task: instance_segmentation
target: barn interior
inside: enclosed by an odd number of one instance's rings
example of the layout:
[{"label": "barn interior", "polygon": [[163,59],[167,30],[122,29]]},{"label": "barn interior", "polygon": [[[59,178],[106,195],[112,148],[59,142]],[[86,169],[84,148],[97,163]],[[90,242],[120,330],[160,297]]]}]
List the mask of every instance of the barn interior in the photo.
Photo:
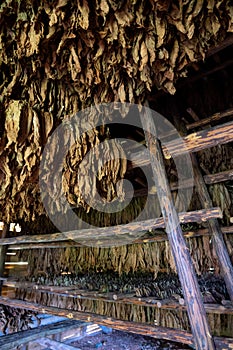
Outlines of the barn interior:
[{"label": "barn interior", "polygon": [[[158,339],[172,340],[197,349],[231,349],[233,345],[233,101],[233,35],[233,6],[231,1],[152,0],[148,1],[52,1],[46,4],[36,0],[21,2],[10,0],[0,4],[1,95],[0,108],[0,220],[2,224],[0,244],[1,316],[2,343],[9,349],[35,349],[35,343],[18,340],[20,332],[29,330],[30,316],[44,313],[97,324]],[[169,134],[156,138],[150,123],[156,124],[157,113],[167,122]],[[82,133],[75,128],[75,142],[67,131],[74,115],[80,123],[87,121],[89,129]],[[109,151],[109,146],[115,158],[99,166],[97,175],[93,177],[93,164]],[[96,209],[98,194],[106,205],[120,198],[114,212]],[[179,170],[191,166],[192,177],[181,179]],[[92,161],[83,162],[84,157],[94,148]],[[128,188],[118,183],[122,177],[132,184]],[[62,159],[59,151],[64,147],[69,147]],[[188,155],[188,161],[178,158],[182,152]],[[70,208],[61,206],[63,195]],[[79,218],[75,222],[70,219],[70,212]],[[119,210],[121,202],[127,202],[127,206]],[[65,125],[60,134],[55,134],[59,127]],[[56,346],[69,346],[59,340]],[[47,144],[53,146],[46,155]]]}]

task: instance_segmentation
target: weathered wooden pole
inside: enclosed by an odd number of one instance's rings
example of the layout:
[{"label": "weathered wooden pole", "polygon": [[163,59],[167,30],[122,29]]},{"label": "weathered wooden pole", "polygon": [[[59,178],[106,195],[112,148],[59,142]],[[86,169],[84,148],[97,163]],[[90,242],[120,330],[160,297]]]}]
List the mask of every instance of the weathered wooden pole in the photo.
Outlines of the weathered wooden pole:
[{"label": "weathered wooden pole", "polygon": [[[83,245],[75,241],[71,241],[65,240],[67,241],[44,242],[38,243],[22,243],[19,245],[13,245],[12,244],[11,249],[16,250],[35,249],[50,248],[48,249],[55,248],[79,247]],[[167,241],[168,239],[166,234],[161,232],[155,232],[154,234],[149,237],[144,237],[138,238],[134,241],[130,242],[133,244],[137,244],[137,243],[141,244],[143,243],[158,242]],[[204,236],[209,236],[211,235],[208,229],[200,229],[193,231],[189,231],[183,232],[183,236],[186,238],[190,238]],[[233,225],[230,226],[222,227],[221,228],[222,233],[227,234],[232,234],[233,232]]]},{"label": "weathered wooden pole", "polygon": [[[185,137],[181,141],[179,138],[168,142],[166,146],[169,150],[172,157],[181,155],[188,151],[195,152],[215,146],[219,144],[225,144],[233,141],[233,122],[229,122],[219,126],[195,132]],[[136,152],[133,156],[134,161],[131,168],[138,167],[138,162],[142,166],[150,163],[150,159],[144,153],[142,156],[141,152]],[[162,149],[166,157],[168,154],[166,150]]]},{"label": "weathered wooden pole", "polygon": [[[177,329],[154,326],[143,323],[121,320],[102,315],[98,315],[93,313],[72,310],[37,304],[19,300],[0,297],[0,304],[22,309],[25,309],[43,313],[65,317],[75,320],[87,322],[92,322],[119,330],[148,336],[158,339],[164,339],[186,344],[193,346],[193,336],[188,331]],[[33,329],[16,333],[10,334],[0,338],[0,349],[9,350],[26,342],[25,340],[35,339],[39,336],[47,335],[62,331],[60,322],[53,325],[48,325]],[[231,338],[214,337],[214,341],[216,345],[217,349],[232,350],[233,343],[233,339]],[[53,333],[48,331],[53,327]],[[62,321],[66,323],[69,321]]]},{"label": "weathered wooden pole", "polygon": [[[6,245],[4,246],[0,246],[0,277],[4,277],[5,265],[6,254],[8,249],[8,246]],[[6,238],[8,235],[9,230],[9,226],[8,224],[4,224],[4,225],[1,237],[2,237],[2,239]],[[0,280],[0,296],[2,292],[2,280]]]},{"label": "weathered wooden pole", "polygon": [[[210,219],[208,222],[208,226],[209,230],[212,235],[214,245],[219,262],[222,275],[226,284],[229,295],[232,302],[233,302],[233,269],[229,255],[223,237],[219,224],[217,219]],[[193,167],[195,184],[201,204],[205,209],[212,205],[212,201],[205,183],[200,170],[196,156],[193,154],[191,155],[192,159]]]},{"label": "weathered wooden pole", "polygon": [[199,120],[197,120],[193,123],[186,125],[186,128],[189,130],[193,128],[194,128],[206,125],[206,124],[220,120],[220,119],[228,116],[232,116],[233,114],[233,108],[230,108],[230,109],[220,112],[214,114],[209,117],[200,120],[199,117],[197,119]]},{"label": "weathered wooden pole", "polygon": [[150,132],[145,132],[146,143],[149,151],[152,169],[161,209],[164,220],[166,224],[166,230],[170,244],[174,259],[186,302],[189,319],[194,339],[195,345],[197,350],[207,350],[215,349],[214,343],[211,335],[201,294],[189,251],[186,244],[179,221],[179,218],[174,205],[168,181],[166,175],[163,157],[159,142],[153,135],[157,135],[156,129],[151,114],[148,109],[148,113],[140,113],[141,122],[144,130],[150,130]]},{"label": "weathered wooden pole", "polygon": [[[7,245],[20,244],[31,243],[54,242],[60,241],[75,240],[79,243],[79,239],[82,239],[83,244],[85,239],[90,243],[92,239],[97,238],[100,240],[102,238],[109,238],[115,235],[119,236],[123,234],[127,234],[131,235],[134,233],[142,232],[146,232],[151,229],[161,228],[165,227],[165,223],[163,218],[156,218],[142,221],[129,223],[116,226],[102,227],[86,229],[81,229],[59,233],[48,234],[42,235],[35,235],[31,236],[29,235],[6,238],[0,239],[0,245]],[[220,208],[216,207],[217,208],[212,208],[193,211],[183,213],[179,213],[179,221],[183,223],[205,221],[210,218],[222,218],[222,213]]]}]

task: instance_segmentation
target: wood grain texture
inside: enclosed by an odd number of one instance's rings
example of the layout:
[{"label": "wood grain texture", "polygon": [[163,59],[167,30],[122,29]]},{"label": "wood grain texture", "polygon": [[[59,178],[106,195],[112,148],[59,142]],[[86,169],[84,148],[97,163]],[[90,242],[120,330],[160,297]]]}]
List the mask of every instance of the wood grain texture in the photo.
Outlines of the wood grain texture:
[{"label": "wood grain texture", "polygon": [[[209,231],[212,235],[214,245],[223,277],[227,287],[228,292],[232,302],[233,302],[233,269],[229,255],[223,237],[218,221],[216,219],[212,219],[208,221],[208,227]],[[191,155],[192,159],[193,167],[195,184],[199,199],[200,199],[201,204],[205,209],[213,205],[212,200],[210,196],[200,170],[196,156],[193,154]]]},{"label": "wood grain texture", "polygon": [[[150,162],[152,167],[153,175],[158,194],[158,196],[163,217],[166,224],[166,230],[179,277],[183,291],[187,308],[190,324],[192,331],[195,345],[197,350],[207,350],[216,349],[211,335],[201,294],[189,251],[186,244],[179,221],[178,215],[175,209],[175,207],[167,178],[162,153],[159,142],[153,135],[157,135],[155,124],[148,109],[148,112],[140,114],[141,122],[145,131],[150,129],[151,133],[145,132],[145,137],[150,156]],[[176,145],[173,145],[172,150],[176,149]]]},{"label": "wood grain texture", "polygon": [[76,320],[66,320],[64,321],[58,322],[54,324],[42,326],[38,327],[34,329],[23,331],[7,335],[4,336],[0,338],[0,348],[6,350],[12,350],[14,347],[19,346],[28,342],[36,339],[39,337],[44,337],[69,330],[72,329],[76,329],[82,326],[83,322],[80,322]]},{"label": "wood grain texture", "polygon": [[[0,245],[9,245],[31,243],[54,242],[60,241],[75,240],[78,242],[79,239],[82,239],[82,244],[85,238],[87,243],[90,243],[93,238],[98,238],[101,244],[101,237],[106,238],[106,237],[110,238],[116,235],[127,234],[131,235],[131,234],[139,232],[146,232],[153,229],[165,227],[164,219],[162,217],[155,219],[151,219],[139,222],[132,222],[128,224],[122,225],[99,228],[99,227],[87,229],[82,229],[73,231],[69,231],[65,232],[41,235],[29,235],[14,237],[10,238],[0,239]],[[188,212],[184,213],[179,213],[179,217],[178,221],[182,223],[197,222],[206,221],[211,218],[221,218],[222,214],[221,209],[217,207],[213,208]]]},{"label": "wood grain texture", "polygon": [[[11,307],[20,308],[37,311],[43,313],[66,317],[85,322],[92,322],[110,327],[115,329],[148,336],[158,339],[165,339],[171,341],[180,342],[192,346],[194,345],[193,341],[193,337],[191,333],[182,330],[148,325],[136,322],[123,321],[100,315],[77,311],[73,311],[60,308],[43,306],[38,304],[31,303],[19,300],[0,297],[0,304],[6,305],[10,305]],[[5,346],[4,350],[12,350],[12,344],[16,344],[15,346],[25,343],[24,338],[24,334],[27,332],[32,332],[36,330],[31,330],[4,336],[0,338],[0,347],[4,345]],[[224,350],[233,349],[233,339],[231,338],[214,337],[214,342],[217,349],[226,349]],[[50,334],[57,333],[60,328],[60,324],[55,324],[54,326],[57,330]],[[38,332],[35,336],[38,337]],[[48,326],[44,326],[48,329]]]},{"label": "wood grain texture", "polygon": [[[104,301],[108,303],[118,303],[143,306],[158,307],[162,309],[181,310],[179,311],[187,310],[186,304],[181,304],[177,301],[173,299],[167,299],[161,300],[154,297],[136,297],[134,293],[120,293],[112,292],[104,293],[92,291],[82,290],[75,288],[75,286],[64,287],[58,286],[40,285],[29,282],[8,281],[4,281],[3,285],[8,287],[15,288],[31,290],[41,293],[46,293],[63,297],[69,297],[78,299]],[[206,303],[204,306],[207,313],[212,314],[224,314],[233,315],[233,306],[225,306],[220,304],[216,304]],[[161,306],[158,305],[159,302]]]},{"label": "wood grain texture", "polygon": [[[166,143],[166,149],[162,148],[164,154],[167,156],[170,154],[170,156],[175,157],[184,154],[188,152],[195,152],[215,146],[219,144],[224,144],[233,141],[233,122],[229,122],[216,127],[211,128],[206,130],[202,130],[191,134],[187,136],[182,139],[176,139]],[[140,166],[144,166],[150,164],[149,152],[146,157],[144,153],[143,157],[139,151],[132,156],[135,162],[132,162],[131,168],[138,167],[138,163],[140,163]]]},{"label": "wood grain texture", "polygon": [[189,130],[198,127],[203,126],[209,123],[220,120],[221,119],[228,116],[232,116],[233,114],[233,108],[231,108],[225,111],[216,113],[206,118],[199,120],[198,120],[193,123],[187,124],[186,127]]}]

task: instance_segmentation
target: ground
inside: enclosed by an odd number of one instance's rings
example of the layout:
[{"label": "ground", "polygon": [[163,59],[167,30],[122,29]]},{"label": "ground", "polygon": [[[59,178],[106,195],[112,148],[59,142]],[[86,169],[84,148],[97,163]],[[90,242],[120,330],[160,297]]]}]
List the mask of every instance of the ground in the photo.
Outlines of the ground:
[{"label": "ground", "polygon": [[179,350],[192,349],[186,345],[158,340],[143,336],[113,330],[111,334],[107,334],[99,333],[96,335],[89,336],[72,343],[72,345],[77,347],[82,350],[94,350],[98,349],[103,350],[156,350],[154,349],[163,350]]}]

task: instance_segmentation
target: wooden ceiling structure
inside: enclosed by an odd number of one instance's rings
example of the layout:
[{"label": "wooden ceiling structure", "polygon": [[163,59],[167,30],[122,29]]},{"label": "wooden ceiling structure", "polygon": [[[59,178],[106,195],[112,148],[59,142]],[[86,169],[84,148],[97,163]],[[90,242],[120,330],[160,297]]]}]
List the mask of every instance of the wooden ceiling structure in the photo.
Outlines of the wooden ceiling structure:
[{"label": "wooden ceiling structure", "polygon": [[[22,3],[12,0],[0,6],[1,22],[2,78],[0,148],[0,180],[2,184],[0,198],[1,218],[6,224],[0,241],[1,251],[1,274],[3,275],[4,258],[7,247],[19,249],[36,249],[47,246],[56,247],[80,246],[71,242],[77,232],[35,234],[7,237],[9,223],[16,220],[24,222],[37,220],[44,210],[39,194],[38,171],[43,148],[52,132],[66,117],[94,103],[118,101],[142,104],[148,99],[152,106],[167,97],[167,93],[175,94],[175,89],[186,83],[184,77],[189,70],[191,84],[231,65],[227,60],[208,72],[199,72],[202,66],[195,63],[232,47],[233,10],[230,1],[148,1],[135,2],[95,1],[69,2],[60,0],[51,4],[44,5],[35,1]],[[233,306],[204,305],[198,285],[192,260],[184,236],[195,237],[199,235],[211,235],[221,271],[232,303],[233,301],[233,268],[223,235],[233,233],[232,226],[220,227],[217,219],[222,217],[222,210],[214,205],[206,185],[232,180],[232,169],[203,176],[195,153],[214,146],[233,142],[233,123],[230,118],[227,122],[219,123],[222,118],[232,116],[232,105],[226,110],[200,119],[193,110],[189,111],[193,121],[186,123],[186,134],[182,138],[192,157],[195,179],[195,186],[202,209],[178,214],[174,207],[171,191],[178,188],[176,183],[169,186],[164,160],[165,150],[161,148],[159,142],[148,134],[144,136],[150,157],[144,158],[137,154],[142,167],[151,164],[163,217],[141,222],[79,231],[79,237],[97,237],[101,240],[112,235],[129,234],[140,231],[146,232],[158,228],[165,228],[166,233],[138,239],[137,244],[169,239],[171,249],[184,294],[184,305],[159,300],[151,307],[159,309],[175,309],[187,311],[192,332],[119,319],[88,311],[81,311],[35,303],[26,300],[19,291],[25,289],[25,293],[50,292],[75,299],[89,299],[101,302],[139,305],[148,306],[148,300],[122,295],[107,297],[100,295],[89,295],[75,289],[43,287],[33,284],[23,287],[19,281],[10,281],[3,278],[3,285],[14,287],[19,298],[0,297],[0,303],[4,305],[45,312],[85,321],[91,321],[116,328],[164,339],[180,341],[193,346],[197,349],[232,349],[233,339],[212,336],[207,313],[233,315]],[[180,223],[207,221],[207,228],[184,234]],[[172,157],[182,152],[180,142],[171,141]],[[95,130],[90,138],[93,147],[98,136],[103,137],[107,130],[103,128],[103,134]],[[149,114],[141,122],[151,130],[155,127]],[[136,166],[131,162],[124,171],[134,173]],[[82,199],[77,191],[73,205],[82,204]],[[84,142],[75,146],[81,148],[81,155],[85,156]],[[144,195],[145,188],[138,187],[138,196]],[[114,175],[109,168],[109,184]]]}]

